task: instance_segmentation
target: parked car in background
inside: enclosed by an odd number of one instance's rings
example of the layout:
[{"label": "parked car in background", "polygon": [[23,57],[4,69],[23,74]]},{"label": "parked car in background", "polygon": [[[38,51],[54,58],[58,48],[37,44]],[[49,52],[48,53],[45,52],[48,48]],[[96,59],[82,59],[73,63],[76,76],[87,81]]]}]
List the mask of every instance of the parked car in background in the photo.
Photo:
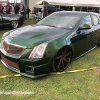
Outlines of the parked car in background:
[{"label": "parked car in background", "polygon": [[22,15],[8,14],[0,14],[0,29],[13,28],[17,28],[22,25],[23,25],[23,16]]},{"label": "parked car in background", "polygon": [[98,46],[100,45],[100,14],[87,12],[80,12],[66,11],[62,11],[60,12],[56,12],[49,15],[35,24],[19,28],[15,30],[12,30],[8,32],[4,33],[3,37],[2,37],[0,49],[1,61],[5,66],[11,70],[20,74],[28,77],[33,78],[44,76],[49,74],[50,70],[57,72],[61,72],[65,70],[67,68],[71,61],[73,61],[84,55],[94,49]]}]

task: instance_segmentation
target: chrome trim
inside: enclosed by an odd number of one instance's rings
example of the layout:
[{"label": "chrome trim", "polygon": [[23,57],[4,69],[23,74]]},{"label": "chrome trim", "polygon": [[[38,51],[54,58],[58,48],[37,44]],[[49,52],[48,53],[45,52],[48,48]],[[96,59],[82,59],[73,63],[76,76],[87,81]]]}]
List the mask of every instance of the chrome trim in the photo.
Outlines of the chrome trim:
[{"label": "chrome trim", "polygon": [[5,55],[8,53],[2,48],[4,47],[0,48],[0,51]]},{"label": "chrome trim", "polygon": [[[25,50],[22,53],[26,50],[26,47],[23,46],[15,45],[8,42],[4,40],[3,39],[2,46],[1,47],[2,47],[2,49],[0,48],[0,51],[6,55],[7,54],[15,55],[16,56],[16,55],[22,55],[22,54],[12,54],[12,53],[7,53],[3,47],[3,43],[4,41],[7,42],[8,44],[13,45],[13,46],[22,47],[23,48],[23,47],[25,48]],[[3,49],[3,50],[2,49]]]},{"label": "chrome trim", "polygon": [[11,45],[15,45],[14,46],[26,48],[25,46],[22,46],[10,43],[5,39],[2,41],[4,41]]}]

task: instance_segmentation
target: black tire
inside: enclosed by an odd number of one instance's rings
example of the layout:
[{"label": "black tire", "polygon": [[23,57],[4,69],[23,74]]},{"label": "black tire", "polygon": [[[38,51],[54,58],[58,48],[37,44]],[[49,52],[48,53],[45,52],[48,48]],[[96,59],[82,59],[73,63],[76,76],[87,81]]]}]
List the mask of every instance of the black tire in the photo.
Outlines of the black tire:
[{"label": "black tire", "polygon": [[72,52],[71,54],[71,49],[69,47],[65,47],[61,49],[60,49],[56,55],[55,55],[52,65],[52,71],[59,72],[61,72],[65,70],[68,66],[71,60]]},{"label": "black tire", "polygon": [[18,21],[16,20],[17,21],[14,20],[12,21],[11,22],[11,26],[13,29],[18,28],[19,24],[18,26]]}]

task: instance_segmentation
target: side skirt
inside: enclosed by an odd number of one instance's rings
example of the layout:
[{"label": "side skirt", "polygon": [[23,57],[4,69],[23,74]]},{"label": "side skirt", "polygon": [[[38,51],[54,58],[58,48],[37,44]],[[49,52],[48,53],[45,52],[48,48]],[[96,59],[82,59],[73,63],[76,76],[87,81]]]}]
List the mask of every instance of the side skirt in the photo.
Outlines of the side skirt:
[{"label": "side skirt", "polygon": [[84,53],[76,58],[71,61],[73,61],[79,58],[88,53],[98,47],[96,46],[94,47],[88,51]]}]

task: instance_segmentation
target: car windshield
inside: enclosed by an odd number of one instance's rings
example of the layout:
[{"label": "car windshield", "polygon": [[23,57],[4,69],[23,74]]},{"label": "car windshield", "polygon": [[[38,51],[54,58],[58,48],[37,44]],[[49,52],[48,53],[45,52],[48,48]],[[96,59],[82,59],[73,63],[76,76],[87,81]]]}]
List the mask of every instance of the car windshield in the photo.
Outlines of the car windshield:
[{"label": "car windshield", "polygon": [[70,29],[74,29],[74,28],[79,20],[81,16],[82,15],[77,14],[63,13],[54,13],[46,17],[37,23],[37,24],[42,25],[50,26],[54,27],[65,28]]}]

